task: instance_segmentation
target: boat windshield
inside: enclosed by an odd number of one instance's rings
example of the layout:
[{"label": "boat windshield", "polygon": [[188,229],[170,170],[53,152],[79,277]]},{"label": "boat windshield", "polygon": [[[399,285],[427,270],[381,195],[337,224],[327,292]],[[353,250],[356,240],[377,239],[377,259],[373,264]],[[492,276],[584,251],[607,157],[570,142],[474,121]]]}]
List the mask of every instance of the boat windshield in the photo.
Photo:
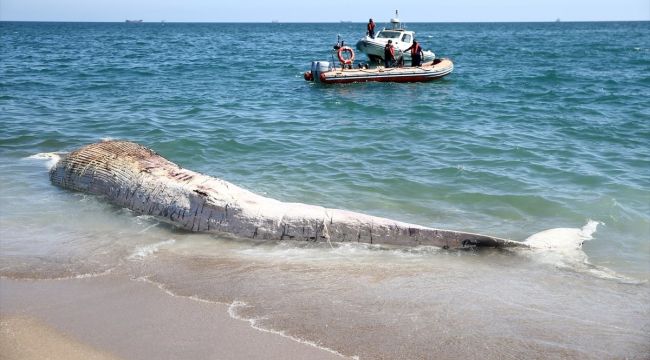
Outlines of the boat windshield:
[{"label": "boat windshield", "polygon": [[383,30],[378,33],[377,38],[394,39],[399,38],[401,33],[402,32],[396,31],[387,30]]}]

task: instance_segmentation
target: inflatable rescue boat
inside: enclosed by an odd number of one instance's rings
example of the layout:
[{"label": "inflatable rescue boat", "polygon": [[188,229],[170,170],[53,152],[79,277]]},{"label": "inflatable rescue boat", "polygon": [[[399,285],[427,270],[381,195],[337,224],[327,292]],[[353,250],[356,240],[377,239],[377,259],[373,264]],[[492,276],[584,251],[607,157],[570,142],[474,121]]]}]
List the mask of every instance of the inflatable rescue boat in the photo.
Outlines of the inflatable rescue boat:
[{"label": "inflatable rescue boat", "polygon": [[311,70],[304,73],[305,80],[329,84],[364,82],[425,82],[441,78],[447,75],[453,71],[454,66],[452,61],[446,58],[433,60],[416,67],[411,66],[407,67],[400,66],[388,68],[381,66],[371,68],[363,64],[358,64],[357,67],[353,67],[354,57],[354,51],[349,47],[345,46],[338,49],[338,56],[341,66],[337,67],[326,61],[313,61],[311,65]]}]

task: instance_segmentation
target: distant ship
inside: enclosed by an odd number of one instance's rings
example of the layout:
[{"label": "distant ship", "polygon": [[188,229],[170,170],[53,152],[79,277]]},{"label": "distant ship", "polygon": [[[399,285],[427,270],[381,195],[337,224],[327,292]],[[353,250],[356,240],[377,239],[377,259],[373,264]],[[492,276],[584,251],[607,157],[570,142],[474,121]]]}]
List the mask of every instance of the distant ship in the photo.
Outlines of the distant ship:
[{"label": "distant ship", "polygon": [[132,20],[127,19],[127,20],[124,21],[127,23],[142,23],[143,21],[142,19]]}]

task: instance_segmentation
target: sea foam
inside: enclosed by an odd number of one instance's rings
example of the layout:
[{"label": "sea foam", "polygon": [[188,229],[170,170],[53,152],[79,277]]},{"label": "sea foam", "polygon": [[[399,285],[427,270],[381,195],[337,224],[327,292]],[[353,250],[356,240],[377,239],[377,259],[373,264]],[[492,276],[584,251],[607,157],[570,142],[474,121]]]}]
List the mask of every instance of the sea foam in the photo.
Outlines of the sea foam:
[{"label": "sea foam", "polygon": [[356,360],[360,359],[356,355],[348,357],[337,351],[322,345],[316,342],[290,335],[283,331],[271,329],[263,327],[259,324],[260,320],[264,320],[264,318],[247,318],[240,315],[238,309],[249,307],[247,303],[238,300],[234,300],[228,307],[228,313],[230,317],[234,319],[248,322],[251,327],[252,328],[259,331],[274,334],[292,340],[296,342],[314,347],[318,349],[323,350],[343,358],[350,358]]},{"label": "sea foam", "polygon": [[44,160],[46,166],[48,170],[52,168],[55,164],[56,165],[61,158],[61,156],[67,154],[64,152],[48,152],[46,153],[38,153],[27,157],[26,159],[40,160]]},{"label": "sea foam", "polygon": [[175,243],[174,239],[164,241],[151,244],[137,247],[134,251],[128,258],[130,260],[142,260],[147,257],[159,251],[161,247],[167,246],[171,245]]}]

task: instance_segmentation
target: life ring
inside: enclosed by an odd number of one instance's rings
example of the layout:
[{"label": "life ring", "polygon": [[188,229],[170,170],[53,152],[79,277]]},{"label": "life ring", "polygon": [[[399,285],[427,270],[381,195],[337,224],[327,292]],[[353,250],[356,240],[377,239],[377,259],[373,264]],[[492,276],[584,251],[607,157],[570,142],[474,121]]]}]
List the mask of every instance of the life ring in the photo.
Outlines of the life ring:
[{"label": "life ring", "polygon": [[[355,54],[352,48],[348,46],[344,46],[340,48],[339,48],[337,53],[339,61],[343,64],[348,65],[352,64],[355,58]],[[346,59],[343,55],[344,52],[349,53],[349,57],[347,58]]]}]

